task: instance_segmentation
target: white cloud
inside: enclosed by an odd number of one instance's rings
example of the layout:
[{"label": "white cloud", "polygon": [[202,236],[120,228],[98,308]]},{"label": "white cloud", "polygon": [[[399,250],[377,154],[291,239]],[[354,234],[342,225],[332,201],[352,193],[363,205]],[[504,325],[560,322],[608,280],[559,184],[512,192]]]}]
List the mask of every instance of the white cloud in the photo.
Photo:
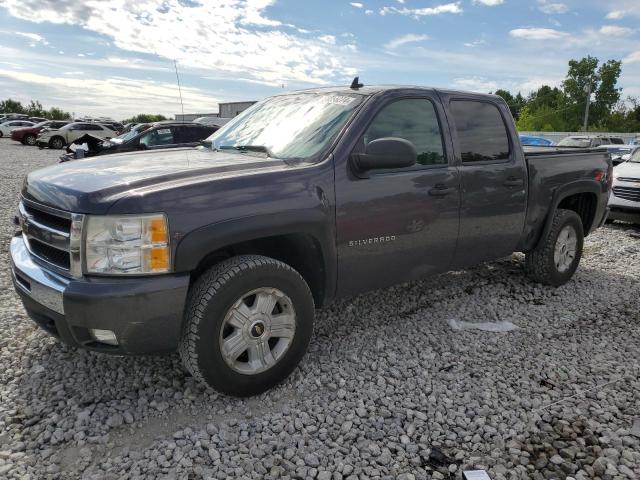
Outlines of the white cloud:
[{"label": "white cloud", "polygon": [[411,43],[421,42],[429,39],[429,36],[425,34],[407,34],[396,38],[385,44],[385,48],[392,50],[404,45]]},{"label": "white cloud", "polygon": [[171,60],[176,59],[183,65],[198,68],[206,67],[232,75],[271,81],[293,81],[320,84],[331,82],[353,74],[340,45],[332,46],[321,39],[309,36],[268,16],[267,10],[276,0],[219,0],[196,3],[179,0],[140,0],[133,2],[126,0],[114,0],[107,2],[96,0],[3,0],[3,5],[12,16],[29,21],[73,24],[108,37],[116,47],[130,51],[156,55]]},{"label": "white cloud", "polygon": [[336,43],[336,37],[332,35],[321,35],[323,36],[319,36],[318,39],[323,42],[328,44],[335,45]]},{"label": "white cloud", "polygon": [[556,3],[548,2],[548,0],[538,0],[539,8],[543,13],[550,14],[564,14],[570,11],[569,7],[565,3]]},{"label": "white cloud", "polygon": [[[120,118],[138,113],[145,108],[167,114],[171,114],[180,110],[176,85],[146,80],[117,77],[104,79],[82,77],[72,78],[76,75],[82,75],[81,71],[71,71],[63,73],[72,77],[58,77],[27,72],[17,72],[12,70],[0,69],[0,79],[8,79],[20,85],[25,94],[35,88],[41,93],[41,98],[66,100],[61,106],[66,110],[84,114],[114,115]],[[200,111],[214,109],[219,100],[198,89],[182,86],[182,95],[186,111]]]},{"label": "white cloud", "polygon": [[632,34],[636,31],[630,28],[612,25],[606,25],[599,28],[599,33],[605,35],[618,37],[627,36]]},{"label": "white cloud", "polygon": [[34,42],[43,43],[41,44],[47,45],[48,43],[45,38],[40,35],[35,33],[23,32],[14,32],[14,34],[31,40]]},{"label": "white cloud", "polygon": [[454,78],[453,83],[454,88],[469,91],[485,93],[491,92],[496,90],[500,87],[497,82],[487,79],[483,77],[472,77],[468,78]]},{"label": "white cloud", "polygon": [[398,14],[418,18],[424,16],[432,16],[447,13],[460,13],[464,12],[459,2],[452,2],[454,3],[443,4],[432,7],[415,8],[411,9],[407,7],[401,8],[386,6],[379,10],[380,15],[393,14]]},{"label": "white cloud", "polygon": [[514,29],[509,32],[512,37],[531,40],[554,40],[564,38],[569,35],[565,32],[559,31],[554,29],[529,27],[527,28],[522,28]]},{"label": "white cloud", "polygon": [[500,5],[504,3],[504,0],[473,0],[473,4],[480,4],[486,6],[495,6]]},{"label": "white cloud", "polygon": [[472,48],[478,47],[478,46],[486,44],[486,41],[481,39],[480,40],[476,40],[471,42],[466,42],[463,44],[465,47]]},{"label": "white cloud", "polygon": [[359,9],[363,8],[363,3],[357,2],[350,2],[350,5],[356,8],[360,8]]},{"label": "white cloud", "polygon": [[623,59],[623,63],[627,64],[634,63],[640,63],[640,50],[631,53]]},{"label": "white cloud", "polygon": [[366,11],[365,9],[365,14],[368,15],[373,15],[374,13],[374,11],[369,9],[367,9]]},{"label": "white cloud", "polygon": [[615,20],[619,20],[625,17],[625,12],[620,10],[613,10],[615,11],[611,11],[606,15],[606,19]]}]

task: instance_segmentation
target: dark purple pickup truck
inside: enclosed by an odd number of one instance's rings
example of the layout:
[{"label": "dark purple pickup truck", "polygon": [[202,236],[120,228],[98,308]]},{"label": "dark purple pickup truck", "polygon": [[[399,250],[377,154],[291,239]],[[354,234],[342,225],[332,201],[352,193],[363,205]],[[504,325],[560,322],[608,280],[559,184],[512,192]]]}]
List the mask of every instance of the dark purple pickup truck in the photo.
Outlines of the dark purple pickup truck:
[{"label": "dark purple pickup truck", "polygon": [[14,284],[30,316],[45,330],[72,346],[116,354],[146,354],[179,351],[187,369],[198,379],[219,390],[236,395],[251,395],[265,390],[287,377],[304,355],[313,331],[314,309],[335,299],[507,256],[515,251],[526,253],[525,269],[533,280],[557,287],[570,280],[580,261],[584,237],[604,222],[612,177],[611,161],[605,151],[548,147],[523,151],[507,106],[500,97],[418,87],[359,87],[310,90],[271,97],[253,106],[208,138],[205,146],[157,152],[138,152],[66,163],[33,172],[26,178],[19,207],[20,232],[10,244]]}]

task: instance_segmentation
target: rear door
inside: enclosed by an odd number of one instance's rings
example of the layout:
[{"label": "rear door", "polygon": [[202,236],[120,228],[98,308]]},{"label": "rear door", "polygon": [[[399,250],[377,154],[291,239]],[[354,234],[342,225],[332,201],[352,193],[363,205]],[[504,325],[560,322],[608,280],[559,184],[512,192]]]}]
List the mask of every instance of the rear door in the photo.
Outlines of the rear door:
[{"label": "rear door", "polygon": [[362,153],[367,143],[379,138],[394,137],[410,141],[415,147],[418,154],[418,163],[413,167],[388,170],[372,170],[366,179],[355,175],[348,159],[340,159],[345,162],[336,167],[336,209],[338,260],[338,292],[342,296],[386,286],[447,270],[453,258],[458,230],[459,202],[459,181],[457,168],[451,161],[449,139],[442,125],[446,125],[441,105],[432,92],[424,91],[413,96],[390,97],[383,100],[361,117],[370,119],[358,127],[356,144],[351,153]]},{"label": "rear door", "polygon": [[453,268],[461,268],[486,260],[496,259],[511,254],[515,249],[523,232],[526,210],[526,166],[522,149],[509,130],[507,121],[512,122],[511,117],[507,117],[507,108],[500,109],[496,103],[478,98],[460,98],[452,97],[448,103],[448,111],[456,155],[460,163],[461,189],[460,232]]}]

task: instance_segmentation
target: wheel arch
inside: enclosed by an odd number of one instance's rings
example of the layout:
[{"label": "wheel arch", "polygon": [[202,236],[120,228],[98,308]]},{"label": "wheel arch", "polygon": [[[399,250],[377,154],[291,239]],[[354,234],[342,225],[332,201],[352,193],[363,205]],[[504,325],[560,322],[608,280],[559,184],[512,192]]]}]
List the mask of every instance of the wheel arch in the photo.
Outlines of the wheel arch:
[{"label": "wheel arch", "polygon": [[318,222],[311,220],[290,222],[286,213],[275,216],[255,216],[218,223],[201,228],[185,236],[177,245],[174,256],[175,271],[190,272],[193,281],[209,268],[223,260],[237,255],[250,254],[262,255],[279,260],[289,265],[301,274],[307,283],[313,295],[316,306],[324,305],[334,297],[336,272],[335,263],[336,254],[332,233],[327,227],[328,221]]},{"label": "wheel arch", "polygon": [[589,234],[593,227],[598,208],[598,195],[602,194],[600,184],[594,181],[586,180],[569,183],[554,192],[551,203],[551,207],[547,213],[541,233],[536,242],[536,245],[546,237],[551,229],[555,212],[560,208],[575,211],[580,217],[582,222],[585,237]]}]

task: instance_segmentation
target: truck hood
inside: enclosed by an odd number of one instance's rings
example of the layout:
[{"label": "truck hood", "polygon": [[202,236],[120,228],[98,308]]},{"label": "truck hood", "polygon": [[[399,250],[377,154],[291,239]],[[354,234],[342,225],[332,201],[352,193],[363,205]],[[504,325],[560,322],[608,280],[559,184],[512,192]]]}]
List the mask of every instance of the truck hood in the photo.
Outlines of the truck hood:
[{"label": "truck hood", "polygon": [[101,156],[66,162],[32,172],[26,178],[22,193],[25,198],[70,212],[102,214],[116,201],[129,195],[143,196],[145,192],[186,182],[205,181],[292,168],[284,161],[246,153],[217,152],[199,148],[185,148],[150,152],[138,152]]}]

